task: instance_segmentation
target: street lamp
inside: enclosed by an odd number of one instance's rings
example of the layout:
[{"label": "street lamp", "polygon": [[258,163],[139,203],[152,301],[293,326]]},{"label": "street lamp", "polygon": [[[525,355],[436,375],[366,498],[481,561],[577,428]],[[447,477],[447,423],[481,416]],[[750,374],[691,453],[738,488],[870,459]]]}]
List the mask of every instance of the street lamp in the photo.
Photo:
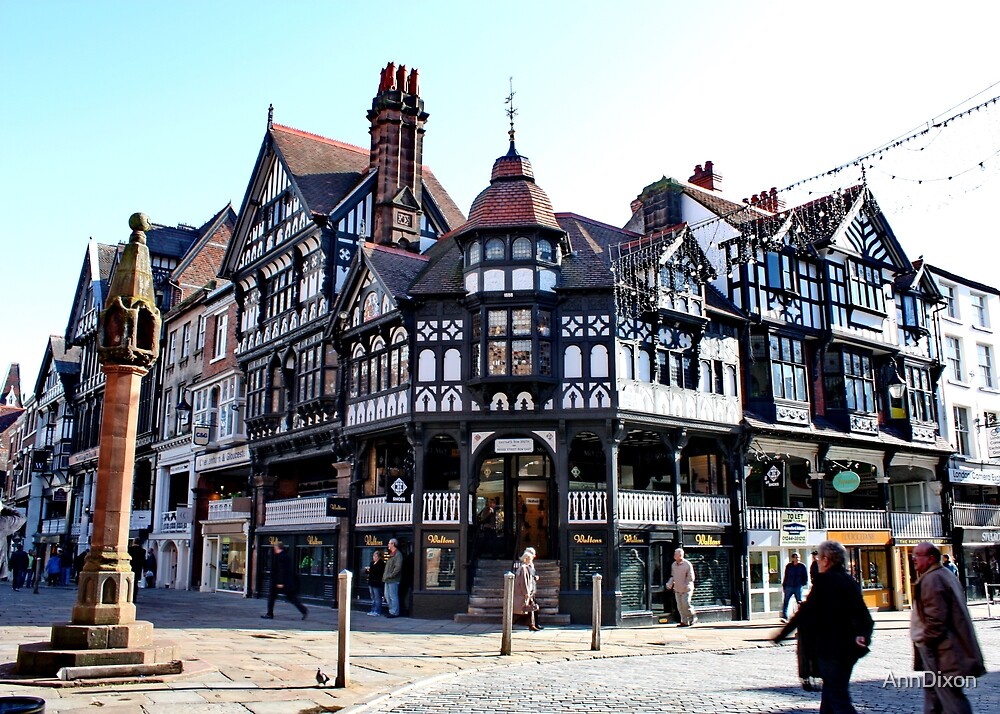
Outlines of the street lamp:
[{"label": "street lamp", "polygon": [[886,383],[890,397],[895,400],[900,400],[905,395],[906,385],[899,372],[895,360],[891,360],[886,371],[888,372]]}]

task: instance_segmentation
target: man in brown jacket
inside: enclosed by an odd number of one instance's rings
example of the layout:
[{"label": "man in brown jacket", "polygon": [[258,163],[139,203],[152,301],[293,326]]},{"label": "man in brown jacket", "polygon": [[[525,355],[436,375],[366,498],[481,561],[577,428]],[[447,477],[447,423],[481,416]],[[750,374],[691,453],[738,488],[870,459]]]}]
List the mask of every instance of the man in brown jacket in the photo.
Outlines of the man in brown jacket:
[{"label": "man in brown jacket", "polygon": [[931,673],[925,677],[925,713],[971,713],[971,706],[963,690],[967,678],[980,676],[986,673],[984,660],[958,578],[941,566],[941,552],[933,545],[924,541],[913,550],[915,568],[919,575],[915,584],[910,630],[915,649],[914,670]]}]

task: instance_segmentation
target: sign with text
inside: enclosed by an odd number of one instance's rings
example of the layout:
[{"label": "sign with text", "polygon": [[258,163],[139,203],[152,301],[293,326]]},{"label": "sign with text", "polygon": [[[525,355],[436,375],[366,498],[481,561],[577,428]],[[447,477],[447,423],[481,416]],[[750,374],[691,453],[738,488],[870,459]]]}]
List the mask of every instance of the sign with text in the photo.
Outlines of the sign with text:
[{"label": "sign with text", "polygon": [[806,546],[808,543],[808,513],[793,511],[783,511],[782,514],[779,544],[783,546]]},{"label": "sign with text", "polygon": [[1000,425],[994,425],[987,428],[988,458],[995,459],[1000,458]]},{"label": "sign with text", "polygon": [[193,443],[197,446],[204,446],[208,444],[210,440],[210,425],[200,425],[194,425],[193,430]]},{"label": "sign with text", "polygon": [[326,501],[326,517],[340,517],[349,518],[350,512],[350,497],[327,496]]},{"label": "sign with text", "polygon": [[532,453],[534,449],[534,441],[530,438],[504,438],[498,439],[494,442],[494,449],[495,453]]},{"label": "sign with text", "polygon": [[250,463],[250,451],[248,445],[242,445],[232,448],[197,456],[195,460],[195,470],[200,472],[204,471],[232,466],[241,465]]}]

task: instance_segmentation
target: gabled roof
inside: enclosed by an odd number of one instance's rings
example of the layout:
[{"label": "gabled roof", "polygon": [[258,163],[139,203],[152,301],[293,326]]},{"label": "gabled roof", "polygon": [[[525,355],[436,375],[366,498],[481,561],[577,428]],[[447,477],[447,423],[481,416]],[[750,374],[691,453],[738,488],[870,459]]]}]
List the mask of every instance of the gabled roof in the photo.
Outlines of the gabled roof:
[{"label": "gabled roof", "polygon": [[708,311],[723,315],[740,320],[749,320],[748,314],[734,303],[710,282],[705,284]]},{"label": "gabled roof", "polygon": [[153,223],[151,229],[146,232],[146,241],[150,254],[175,258],[179,260],[184,256],[199,236],[199,232],[197,228],[182,225],[176,226],[167,226]]},{"label": "gabled roof", "polygon": [[21,407],[21,393],[19,369],[19,363],[10,363],[7,371],[2,390],[0,393],[0,406],[6,406],[8,396],[13,392],[15,404],[11,406]]},{"label": "gabled roof", "polygon": [[368,173],[370,162],[369,150],[289,127],[273,124],[267,133],[301,194],[308,208],[312,213],[326,215],[355,187],[363,175]]},{"label": "gabled roof", "polygon": [[439,239],[424,255],[428,262],[421,273],[416,277],[409,290],[411,295],[466,294],[463,278],[463,254],[451,233]]},{"label": "gabled roof", "polygon": [[24,412],[24,408],[14,407],[10,407],[0,406],[0,434],[1,434],[17,421],[18,417]]},{"label": "gabled roof", "polygon": [[406,295],[409,288],[418,274],[428,264],[428,257],[395,247],[366,243],[362,249],[367,263],[373,272],[392,296],[397,298]]},{"label": "gabled roof", "polygon": [[36,380],[34,392],[36,397],[40,399],[44,391],[44,386],[51,366],[59,376],[65,386],[79,374],[81,369],[82,349],[78,347],[67,347],[64,337],[59,335],[50,335]]},{"label": "gabled roof", "polygon": [[116,262],[118,251],[118,246],[97,243],[91,237],[82,264],[77,286],[72,304],[65,334],[68,339],[72,339],[76,324],[83,317],[88,289],[93,288],[94,305],[98,310],[102,309],[110,280],[113,267]]}]

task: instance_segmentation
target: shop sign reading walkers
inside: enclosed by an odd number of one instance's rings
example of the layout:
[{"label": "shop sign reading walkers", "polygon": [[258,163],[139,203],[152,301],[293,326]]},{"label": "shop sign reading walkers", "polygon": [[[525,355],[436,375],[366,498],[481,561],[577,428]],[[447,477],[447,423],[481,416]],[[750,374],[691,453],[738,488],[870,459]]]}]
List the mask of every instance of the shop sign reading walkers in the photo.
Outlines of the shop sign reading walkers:
[{"label": "shop sign reading walkers", "polygon": [[799,511],[782,511],[782,518],[781,522],[779,543],[783,546],[806,546],[808,543],[808,513]]}]

